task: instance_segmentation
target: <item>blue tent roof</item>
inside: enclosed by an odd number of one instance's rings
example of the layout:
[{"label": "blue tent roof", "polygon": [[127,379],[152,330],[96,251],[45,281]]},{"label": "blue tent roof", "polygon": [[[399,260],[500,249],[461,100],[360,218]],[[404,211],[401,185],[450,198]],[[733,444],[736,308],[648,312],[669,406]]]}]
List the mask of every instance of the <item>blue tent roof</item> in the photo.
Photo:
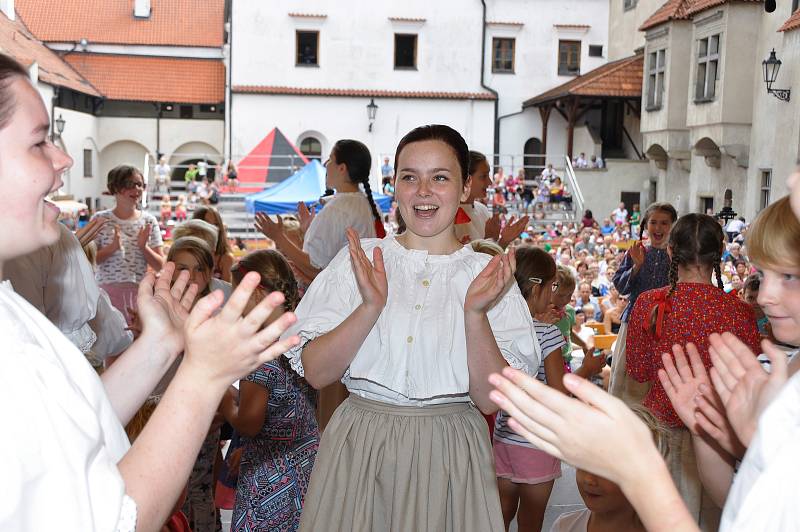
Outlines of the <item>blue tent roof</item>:
[{"label": "blue tent roof", "polygon": [[[325,168],[316,160],[311,160],[308,164],[291,176],[271,187],[245,197],[246,209],[248,213],[264,212],[271,215],[284,214],[294,214],[297,210],[297,203],[303,201],[310,209],[315,206],[325,191]],[[392,199],[388,196],[374,194],[374,199],[381,210],[385,213],[389,211]]]}]

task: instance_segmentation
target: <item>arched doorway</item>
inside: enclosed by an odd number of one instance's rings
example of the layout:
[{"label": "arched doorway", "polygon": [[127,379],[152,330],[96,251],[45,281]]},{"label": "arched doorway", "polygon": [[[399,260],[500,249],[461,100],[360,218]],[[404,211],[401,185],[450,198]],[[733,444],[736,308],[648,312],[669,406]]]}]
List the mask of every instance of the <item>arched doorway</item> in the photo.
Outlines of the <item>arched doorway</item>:
[{"label": "arched doorway", "polygon": [[540,139],[534,137],[528,139],[524,145],[523,161],[526,179],[531,180],[540,175],[544,167],[545,158],[542,152],[542,144]]},{"label": "arched doorway", "polygon": [[299,149],[309,160],[314,159],[321,161],[322,151],[322,146],[320,141],[315,137],[310,136],[305,138],[300,142]]},{"label": "arched doorway", "polygon": [[215,178],[217,171],[216,166],[223,163],[220,153],[213,147],[203,142],[188,142],[178,147],[169,157],[168,162],[172,169],[171,180],[176,181],[183,182],[185,174],[190,164],[196,164],[201,161],[205,161],[207,165],[207,176],[210,181]]}]

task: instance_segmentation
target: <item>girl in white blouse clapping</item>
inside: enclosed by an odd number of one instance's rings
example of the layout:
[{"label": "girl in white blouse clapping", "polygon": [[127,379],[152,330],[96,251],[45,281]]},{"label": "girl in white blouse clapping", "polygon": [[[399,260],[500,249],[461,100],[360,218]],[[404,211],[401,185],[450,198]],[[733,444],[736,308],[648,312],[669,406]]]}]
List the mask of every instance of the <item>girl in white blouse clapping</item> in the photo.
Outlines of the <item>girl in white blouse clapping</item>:
[{"label": "girl in white blouse clapping", "polygon": [[316,278],[296,310],[299,320],[290,333],[301,336],[301,345],[287,353],[293,367],[317,389],[341,379],[351,396],[337,409],[325,430],[306,499],[300,530],[446,531],[500,531],[504,530],[486,425],[478,410],[489,414],[497,409],[489,399],[488,375],[508,365],[530,372],[538,368],[541,355],[528,308],[514,281],[514,252],[492,258],[461,245],[455,235],[454,218],[460,202],[469,196],[470,184],[467,173],[469,153],[463,137],[446,125],[417,127],[402,139],[396,151],[396,200],[407,229],[401,236],[360,240],[354,230],[348,230],[348,249],[342,250]]},{"label": "girl in white blouse clapping", "polygon": [[369,178],[371,166],[371,157],[368,148],[361,142],[349,139],[342,139],[335,144],[326,163],[326,187],[336,191],[332,199],[328,199],[319,214],[314,216],[301,201],[297,206],[302,226],[305,219],[309,223],[301,249],[288,237],[279,216],[276,223],[265,213],[257,213],[255,226],[268,238],[274,241],[277,248],[308,278],[314,279],[319,273],[347,243],[345,232],[348,227],[353,227],[362,238],[384,237],[385,233],[380,212],[373,198]]}]

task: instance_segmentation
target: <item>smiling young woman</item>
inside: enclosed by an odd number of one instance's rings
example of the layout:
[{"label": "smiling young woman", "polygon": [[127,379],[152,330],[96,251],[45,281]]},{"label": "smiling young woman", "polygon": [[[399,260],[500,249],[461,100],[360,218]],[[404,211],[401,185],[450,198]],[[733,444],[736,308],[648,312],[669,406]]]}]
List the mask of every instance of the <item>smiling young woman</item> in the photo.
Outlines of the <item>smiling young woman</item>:
[{"label": "smiling young woman", "polygon": [[312,283],[297,309],[299,320],[292,332],[304,338],[303,346],[287,353],[295,370],[317,389],[341,379],[351,394],[335,412],[324,432],[309,488],[300,529],[335,531],[365,530],[498,532],[504,529],[486,424],[478,411],[491,412],[496,409],[488,399],[488,374],[509,365],[535,371],[541,357],[528,307],[514,281],[514,253],[491,258],[459,243],[454,230],[455,212],[469,194],[467,175],[469,156],[465,140],[448,126],[434,125],[413,129],[399,143],[396,154],[396,200],[407,229],[401,236],[359,240],[354,230],[348,231],[349,249],[341,251]]},{"label": "smiling young woman", "polygon": [[[182,274],[170,289],[173,264],[167,264],[157,282],[152,274],[144,275],[138,294],[143,333],[100,378],[75,346],[5,281],[0,283],[0,416],[13,431],[13,437],[0,438],[0,465],[9,493],[0,500],[0,530],[160,530],[187,479],[205,433],[229,384],[297,344],[297,337],[274,341],[295,318],[286,314],[259,332],[262,321],[284,302],[281,295],[271,295],[242,319],[244,305],[258,284],[258,275],[247,275],[231,298],[237,300],[212,317],[222,300],[216,292],[197,302],[191,315],[187,314],[198,288],[187,285],[188,273]],[[61,173],[72,164],[71,158],[48,141],[48,113],[26,70],[11,58],[0,53],[0,227],[0,275],[5,262],[55,242],[59,235],[57,208],[45,198],[61,186]],[[185,357],[161,403],[132,448],[122,427],[131,419],[181,350]]]}]

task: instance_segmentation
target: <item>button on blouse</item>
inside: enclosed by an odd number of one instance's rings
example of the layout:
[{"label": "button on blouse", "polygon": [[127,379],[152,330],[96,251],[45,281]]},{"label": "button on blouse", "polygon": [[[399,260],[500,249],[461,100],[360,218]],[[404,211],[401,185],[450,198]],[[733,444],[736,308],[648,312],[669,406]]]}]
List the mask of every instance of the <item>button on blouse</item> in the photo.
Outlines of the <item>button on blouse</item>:
[{"label": "button on blouse", "polygon": [[[491,259],[488,255],[477,253],[467,246],[449,255],[430,255],[424,251],[406,249],[391,236],[384,239],[364,239],[361,244],[370,259],[375,246],[381,247],[389,285],[388,299],[384,309],[341,380],[351,392],[367,398],[398,404],[428,404],[469,401],[469,377],[464,317],[464,301],[469,285]],[[312,283],[296,310],[298,320],[286,335],[298,334],[301,338],[300,345],[286,353],[294,369],[303,376],[302,349],[307,343],[335,328],[355,310],[362,301],[354,276],[348,251],[344,248]],[[487,314],[501,354],[509,364],[530,374],[538,367],[541,354],[527,305],[515,283]]]}]

